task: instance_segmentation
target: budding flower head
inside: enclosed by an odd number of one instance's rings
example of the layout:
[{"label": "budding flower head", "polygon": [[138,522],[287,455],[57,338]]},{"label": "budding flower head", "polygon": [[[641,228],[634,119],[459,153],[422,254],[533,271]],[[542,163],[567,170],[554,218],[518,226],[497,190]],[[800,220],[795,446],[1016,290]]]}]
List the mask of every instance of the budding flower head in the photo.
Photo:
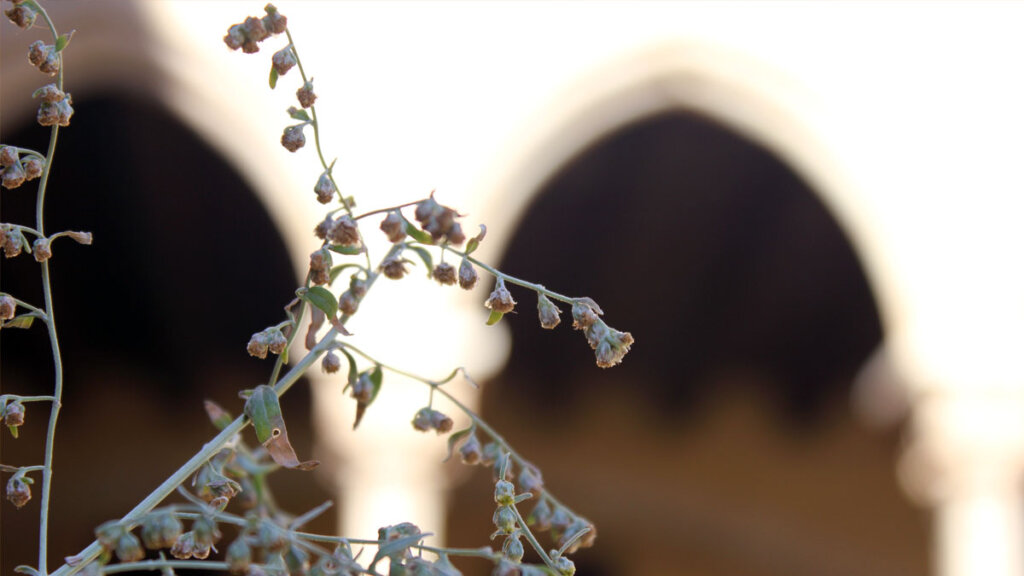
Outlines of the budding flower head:
[{"label": "budding flower head", "polygon": [[520,488],[524,491],[539,494],[544,484],[540,471],[532,466],[525,466],[521,471],[518,480]]},{"label": "budding flower head", "polygon": [[38,97],[43,100],[41,101],[53,103],[58,102],[64,98],[66,94],[58,88],[56,84],[51,83],[39,88],[33,93],[33,97]]},{"label": "budding flower head", "polygon": [[27,177],[26,173],[22,166],[18,161],[11,166],[5,167],[0,175],[0,183],[4,188],[11,189],[19,187],[26,181]]},{"label": "budding flower head", "polygon": [[0,294],[0,321],[9,320],[13,318],[16,312],[16,302],[13,297],[6,294]]},{"label": "budding flower head", "polygon": [[338,372],[341,366],[341,361],[339,356],[332,351],[325,355],[322,361],[322,369],[324,373],[331,374]]},{"label": "budding flower head", "polygon": [[38,158],[33,156],[33,157],[26,159],[22,161],[22,166],[25,172],[26,180],[33,180],[40,177],[43,171],[43,161]]},{"label": "budding flower head", "polygon": [[33,250],[32,250],[34,259],[38,262],[43,262],[48,260],[52,255],[52,253],[49,240],[45,238],[38,238],[33,243]]},{"label": "budding flower head", "polygon": [[227,548],[225,559],[228,565],[229,572],[236,575],[245,574],[249,567],[252,559],[252,553],[251,548],[245,540],[245,536],[241,535]]},{"label": "budding flower head", "polygon": [[599,367],[606,368],[619,364],[629,351],[634,340],[630,333],[621,332],[614,329],[608,328],[606,334],[595,349],[596,362]]},{"label": "budding flower head", "polygon": [[22,474],[16,472],[9,480],[6,486],[6,497],[15,507],[20,508],[24,506],[31,498],[31,490],[29,486],[32,482],[31,478],[26,477]]},{"label": "budding flower head", "polygon": [[134,562],[143,559],[145,555],[143,548],[138,538],[133,534],[126,530],[121,535],[115,547],[115,553],[118,559],[122,562]]},{"label": "budding flower head", "polygon": [[391,279],[401,279],[406,273],[405,265],[406,260],[400,258],[400,254],[394,254],[384,259],[381,263],[381,269],[385,276]]},{"label": "budding flower head", "polygon": [[266,330],[268,350],[272,353],[276,355],[282,354],[287,345],[287,339],[279,328],[274,327]]},{"label": "budding flower head", "polygon": [[469,465],[474,465],[481,462],[482,456],[482,447],[478,439],[475,434],[471,434],[468,438],[462,445],[459,450],[462,462]]},{"label": "budding flower head", "polygon": [[505,286],[504,280],[501,277],[497,278],[495,287],[488,298],[485,302],[485,306],[492,310],[503,313],[507,313],[513,310],[516,303]]},{"label": "budding flower head", "polygon": [[261,359],[266,358],[269,348],[269,343],[267,334],[263,331],[253,334],[247,346],[247,351],[250,355]]},{"label": "budding flower head", "polygon": [[10,428],[13,436],[17,438],[17,428],[24,424],[25,414],[25,408],[22,402],[18,400],[14,400],[6,405],[3,410],[3,416],[4,424]]},{"label": "budding flower head", "polygon": [[289,70],[295,66],[296,62],[291,44],[275,53],[272,58],[273,67],[279,75],[285,75]]},{"label": "budding flower head", "polygon": [[17,151],[14,147],[8,146],[0,148],[0,166],[9,167],[14,165],[19,162],[19,156]]},{"label": "budding flower head", "polygon": [[505,480],[498,480],[495,485],[494,495],[494,499],[497,504],[505,506],[513,504],[515,499],[515,488],[512,482]]},{"label": "budding flower head", "polygon": [[27,243],[20,229],[11,227],[4,230],[2,247],[6,258],[12,258],[20,255],[24,247]]},{"label": "budding flower head", "polygon": [[339,298],[338,308],[343,313],[350,316],[357,312],[359,303],[359,299],[355,296],[351,290],[346,290]]},{"label": "budding flower head", "polygon": [[13,7],[5,12],[8,19],[20,28],[25,29],[31,28],[35,21],[37,16],[37,12],[32,5],[16,2]]},{"label": "budding flower head", "polygon": [[507,537],[503,545],[502,552],[504,557],[509,559],[514,562],[520,562],[524,555],[524,547],[520,540],[520,534],[517,532]]},{"label": "budding flower head", "polygon": [[346,214],[341,216],[335,223],[328,236],[329,240],[335,244],[343,246],[353,246],[358,245],[360,241],[360,237],[356,221],[350,216]]},{"label": "budding flower head", "polygon": [[317,195],[317,200],[322,204],[329,204],[334,198],[337,191],[331,179],[329,172],[324,171],[320,176],[314,188],[314,191]]},{"label": "budding flower head", "polygon": [[453,422],[450,417],[438,411],[425,406],[419,410],[415,415],[412,421],[412,425],[416,430],[425,432],[430,430],[434,430],[439,434],[449,432],[453,426]]},{"label": "budding flower head", "polygon": [[404,219],[396,209],[395,211],[389,211],[387,215],[380,225],[380,229],[386,234],[390,242],[395,243],[404,240],[406,236]]},{"label": "budding flower head", "polygon": [[459,268],[459,284],[462,289],[470,290],[475,286],[478,279],[477,273],[475,269],[468,259],[463,258]]},{"label": "budding flower head", "polygon": [[436,266],[432,272],[432,277],[438,282],[443,285],[454,285],[457,279],[457,275],[455,267],[449,263],[445,262],[441,262]]},{"label": "budding flower head", "polygon": [[286,126],[281,139],[281,143],[289,152],[295,152],[304,146],[306,141],[303,131],[305,124],[299,124],[287,127]]},{"label": "budding flower head", "polygon": [[592,326],[598,319],[598,314],[592,307],[585,303],[577,301],[572,305],[573,328],[579,330],[586,330]]},{"label": "budding flower head", "polygon": [[42,101],[37,112],[37,122],[42,126],[68,126],[71,117],[74,113],[70,94],[65,94],[64,98],[56,102]]},{"label": "budding flower head", "polygon": [[550,299],[542,293],[538,293],[538,311],[541,327],[545,329],[553,329],[559,325],[560,321],[560,312],[556,305],[552,303]]},{"label": "budding flower head", "polygon": [[44,44],[40,39],[29,45],[28,59],[30,63],[45,74],[54,75],[59,71],[59,56],[54,45]]},{"label": "budding flower head", "polygon": [[296,92],[296,96],[302,108],[308,108],[314,104],[317,97],[313,90],[312,79],[304,83]]},{"label": "budding flower head", "polygon": [[517,522],[515,513],[510,506],[502,505],[497,508],[492,518],[492,520],[497,529],[496,534],[511,534],[515,531]]},{"label": "budding flower head", "polygon": [[142,541],[146,548],[155,550],[172,547],[183,532],[183,527],[181,522],[169,509],[149,514],[143,521],[141,527]]}]

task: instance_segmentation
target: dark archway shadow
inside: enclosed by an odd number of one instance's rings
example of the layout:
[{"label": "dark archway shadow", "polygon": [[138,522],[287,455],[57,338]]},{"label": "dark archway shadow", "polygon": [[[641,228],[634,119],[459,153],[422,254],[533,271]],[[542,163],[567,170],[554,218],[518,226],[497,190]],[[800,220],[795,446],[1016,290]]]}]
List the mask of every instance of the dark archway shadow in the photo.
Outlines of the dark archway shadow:
[{"label": "dark archway shadow", "polygon": [[[57,322],[64,354],[65,394],[57,436],[49,564],[54,567],[92,541],[94,527],[127,512],[216,433],[203,411],[203,399],[212,399],[236,414],[242,411],[237,392],[265,381],[272,365],[249,357],[244,349],[251,334],[283,318],[282,307],[294,296],[295,284],[284,242],[253,191],[216,151],[152,101],[110,94],[77,101],[72,125],[61,132],[47,203],[47,232],[67,229],[92,231],[96,242],[87,248],[68,241],[55,244],[51,263]],[[47,395],[52,392],[52,371],[45,329],[36,325],[28,331],[5,330],[2,336],[2,392]],[[11,573],[17,564],[35,564],[38,505],[37,497],[20,511],[4,503],[0,572]],[[33,403],[19,441],[3,434],[3,462],[24,465],[41,462],[47,408]],[[38,265],[26,255],[0,262],[2,289],[32,302],[41,302]],[[281,474],[275,479],[282,505],[292,510],[308,510],[329,496],[311,485],[309,475]],[[296,449],[307,454],[311,451],[308,386],[298,386],[283,401]],[[2,193],[2,221],[34,223],[34,185]],[[4,142],[45,150],[49,131],[34,124],[3,135]],[[319,530],[330,530],[328,517],[322,517]]]},{"label": "dark archway shadow", "polygon": [[[769,151],[696,114],[678,110],[642,119],[604,138],[566,164],[536,195],[511,241],[500,268],[567,294],[592,296],[605,309],[608,325],[633,333],[637,344],[621,366],[606,370],[595,367],[592,353],[564,310],[562,327],[549,333],[538,328],[533,294],[512,291],[520,302],[518,315],[504,320],[513,332],[512,357],[502,373],[485,388],[483,414],[545,471],[548,486],[598,525],[597,547],[580,553],[576,565],[581,574],[845,574],[927,574],[927,517],[906,503],[895,482],[898,435],[868,433],[851,417],[847,403],[853,376],[882,339],[879,316],[869,285],[849,241],[807,184]],[[482,473],[454,495],[450,534],[454,543],[486,529],[488,503],[467,504],[490,480]]]}]

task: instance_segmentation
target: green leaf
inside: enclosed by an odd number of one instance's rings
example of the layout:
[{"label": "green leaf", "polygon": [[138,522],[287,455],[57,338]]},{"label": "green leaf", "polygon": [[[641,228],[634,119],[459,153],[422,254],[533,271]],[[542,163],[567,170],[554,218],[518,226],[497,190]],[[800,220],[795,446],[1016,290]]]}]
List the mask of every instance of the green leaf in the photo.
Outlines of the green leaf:
[{"label": "green leaf", "polygon": [[31,314],[24,314],[18,316],[3,324],[3,328],[11,328],[26,329],[31,327],[35,319],[35,316]]},{"label": "green leaf", "polygon": [[332,245],[328,247],[330,251],[341,254],[346,255],[357,255],[363,252],[364,249],[363,246],[350,246]]},{"label": "green leaf", "polygon": [[467,256],[473,253],[479,246],[479,241],[475,238],[471,238],[467,243],[466,250],[465,248],[465,253]]},{"label": "green leaf", "polygon": [[423,231],[415,226],[403,217],[405,221],[405,232],[419,243],[430,245],[434,244],[433,239],[430,234]]},{"label": "green leaf", "polygon": [[270,71],[269,80],[269,85],[271,89],[276,88],[277,80],[278,82],[279,75],[275,67],[272,66]]},{"label": "green leaf", "polygon": [[313,286],[298,296],[305,300],[325,313],[328,318],[333,318],[336,316],[338,303],[333,293],[321,286]]},{"label": "green leaf", "polygon": [[350,263],[345,264],[333,267],[330,272],[330,281],[333,285],[333,283],[341,273],[347,268],[353,267],[356,268],[361,268],[360,264]]},{"label": "green leaf", "polygon": [[348,360],[349,364],[348,377],[348,382],[346,386],[343,390],[344,393],[349,387],[354,385],[358,377],[358,373],[356,361],[350,353],[344,348],[338,348],[339,351],[343,353]]},{"label": "green leaf", "polygon": [[13,438],[17,439],[18,437],[18,427],[16,426],[10,426],[9,424],[8,429],[11,434]]},{"label": "green leaf", "polygon": [[258,439],[267,450],[275,462],[287,468],[303,470],[310,470],[319,465],[318,461],[312,460],[300,462],[288,439],[288,435],[276,391],[268,385],[260,385],[253,390],[244,407],[245,414],[253,424]]},{"label": "green leaf", "polygon": [[71,39],[75,32],[75,30],[72,30],[62,35],[56,40],[55,45],[55,51],[59,53],[65,48]]},{"label": "green leaf", "polygon": [[432,256],[429,251],[425,248],[418,246],[408,246],[408,248],[416,252],[424,263],[426,267],[427,271],[427,277],[429,278],[433,270]]},{"label": "green leaf", "polygon": [[373,571],[377,563],[385,557],[392,557],[397,555],[428,536],[433,535],[430,533],[423,533],[421,534],[415,534],[384,543],[378,549],[378,551],[369,567],[369,571]]},{"label": "green leaf", "polygon": [[292,107],[289,110],[289,114],[291,118],[300,121],[306,122],[310,122],[311,119],[306,110],[298,108]]},{"label": "green leaf", "polygon": [[14,568],[14,572],[31,576],[39,576],[40,573],[35,568],[25,565],[20,565]]},{"label": "green leaf", "polygon": [[492,310],[488,319],[485,325],[491,326],[497,324],[503,317],[504,313],[496,310]]},{"label": "green leaf", "polygon": [[443,462],[446,462],[451,459],[456,444],[463,438],[470,434],[474,431],[475,426],[471,425],[471,426],[463,430],[458,431],[450,435],[447,444],[447,455]]},{"label": "green leaf", "polygon": [[383,372],[381,367],[378,363],[370,374],[370,379],[373,385],[373,390],[368,404],[373,402],[377,396],[381,388]]}]

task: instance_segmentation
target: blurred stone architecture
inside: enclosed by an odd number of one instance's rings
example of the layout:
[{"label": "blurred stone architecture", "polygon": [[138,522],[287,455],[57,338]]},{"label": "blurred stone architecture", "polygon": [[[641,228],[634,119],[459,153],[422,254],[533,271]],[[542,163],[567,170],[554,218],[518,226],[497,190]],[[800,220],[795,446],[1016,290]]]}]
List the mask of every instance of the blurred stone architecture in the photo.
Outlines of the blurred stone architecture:
[{"label": "blurred stone architecture", "polygon": [[[611,325],[633,332],[638,344],[620,368],[599,370],[578,333],[539,330],[528,293],[515,293],[522,309],[495,328],[484,328],[483,292],[461,293],[414,278],[384,285],[350,326],[372,350],[413,371],[432,376],[464,364],[485,386],[473,403],[546,472],[547,484],[599,525],[598,546],[577,556],[581,574],[659,574],[1024,576],[1024,331],[1023,202],[1018,140],[1024,131],[1022,3],[586,2],[553,3],[283,2],[305,67],[316,79],[326,155],[336,157],[340,187],[376,208],[430,193],[490,228],[480,254],[509,272],[602,303]],[[220,41],[228,25],[263,9],[261,3],[97,0],[50,3],[56,20],[79,31],[67,53],[67,83],[78,109],[56,177],[55,220],[96,231],[96,250],[58,277],[73,382],[58,460],[76,455],[58,475],[86,477],[57,495],[55,512],[80,511],[58,536],[71,549],[89,542],[90,527],[123,511],[206,438],[200,399],[212,396],[235,410],[233,391],[259,382],[264,368],[241,355],[248,334],[276,321],[315,242],[309,231],[320,210],[311,189],[320,170],[311,151],[288,155],[277,144],[296,85],[289,75],[273,93],[265,86],[271,46],[254,57],[229,52]],[[283,495],[299,509],[338,493],[340,522],[352,532],[412,518],[458,545],[483,546],[492,513],[485,472],[440,467],[444,441],[415,434],[403,425],[427,395],[396,393],[353,435],[350,411],[335,382],[316,375],[312,382],[323,492],[310,491],[308,478],[282,474]],[[2,26],[0,136],[38,143],[29,95],[42,78],[24,62],[23,48],[37,35]],[[8,507],[2,511],[4,574],[21,561],[15,552],[33,542]],[[8,392],[31,374],[16,336],[4,334],[3,387]],[[155,446],[164,451],[140,472],[130,464],[112,492],[104,471]],[[3,458],[32,452],[4,439]],[[302,415],[309,397],[297,395],[285,408]],[[3,215],[24,209],[5,191]],[[5,291],[18,271],[3,263]],[[123,251],[101,250],[108,237]],[[134,410],[109,407],[122,397]],[[382,304],[400,293],[403,306]]]}]

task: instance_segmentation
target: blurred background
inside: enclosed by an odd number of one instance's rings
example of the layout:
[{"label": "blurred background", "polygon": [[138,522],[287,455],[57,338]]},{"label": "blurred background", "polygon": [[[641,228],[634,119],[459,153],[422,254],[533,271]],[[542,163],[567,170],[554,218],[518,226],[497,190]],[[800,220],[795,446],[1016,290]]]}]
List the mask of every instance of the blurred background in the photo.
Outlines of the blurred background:
[{"label": "blurred background", "polygon": [[[602,371],[579,333],[538,328],[530,292],[513,290],[521,312],[486,328],[486,284],[470,293],[438,286],[418,274],[376,286],[350,327],[359,346],[403,369],[437,378],[463,365],[483,387],[450,384],[544,472],[548,488],[598,526],[597,544],[574,557],[580,574],[783,575],[1024,575],[1024,417],[1024,287],[1019,136],[1024,130],[1022,3],[592,2],[280,2],[306,71],[315,78],[323,147],[344,195],[355,195],[361,212],[421,198],[430,193],[463,213],[467,232],[486,222],[489,233],[478,254],[511,274],[601,303],[608,323],[638,340],[621,366]],[[243,351],[250,334],[278,322],[318,242],[310,232],[323,215],[312,188],[321,170],[312,146],[290,155],[278,143],[299,81],[294,70],[269,91],[270,55],[288,41],[271,38],[255,56],[228,51],[221,39],[230,25],[263,13],[262,3],[95,0],[47,4],[59,28],[78,30],[65,53],[66,89],[73,94],[76,114],[61,136],[48,198],[48,229],[91,229],[94,246],[57,245],[51,267],[68,383],[57,441],[51,564],[89,544],[95,525],[124,514],[213,435],[201,402],[211,398],[238,414],[237,391],[264,382],[270,366]],[[372,538],[377,527],[411,519],[451,546],[486,546],[493,505],[488,471],[441,463],[445,439],[416,434],[406,423],[428,395],[421,385],[392,378],[356,433],[341,381],[314,372],[282,400],[296,451],[325,461],[317,473],[277,473],[273,484],[284,507],[299,513],[332,498],[338,505],[310,528]],[[28,44],[46,35],[0,25],[0,141],[43,150],[49,132],[34,124],[32,90],[50,81],[24,60]],[[0,334],[0,392],[47,393],[51,385],[44,329]],[[34,560],[38,501],[21,510],[0,506],[0,572]],[[31,404],[21,439],[0,441],[0,461],[21,466],[39,461],[46,414]],[[0,262],[0,290],[40,301],[36,264],[25,257]],[[29,186],[0,195],[2,222],[30,221],[35,198]],[[487,574],[488,565],[468,562],[466,574]]]}]

